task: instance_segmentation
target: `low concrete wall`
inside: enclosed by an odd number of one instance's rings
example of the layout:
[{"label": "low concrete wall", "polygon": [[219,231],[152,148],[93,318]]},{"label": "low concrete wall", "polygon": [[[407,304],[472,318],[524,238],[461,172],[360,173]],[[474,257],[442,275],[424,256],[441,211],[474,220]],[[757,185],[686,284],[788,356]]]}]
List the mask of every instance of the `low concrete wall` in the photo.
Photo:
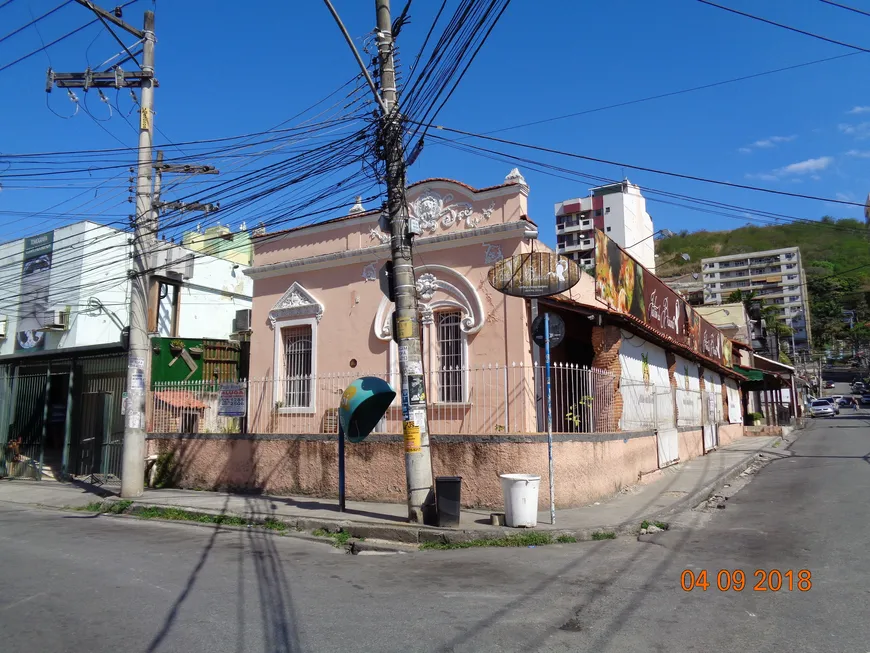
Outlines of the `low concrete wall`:
[{"label": "low concrete wall", "polygon": [[[170,483],[176,487],[332,497],[337,496],[337,441],[334,435],[313,434],[309,435],[156,434],[149,436],[149,453],[173,453]],[[585,505],[638,482],[641,475],[658,469],[656,438],[652,432],[603,434],[555,435],[553,448],[557,506],[566,507]],[[528,473],[542,476],[539,508],[548,508],[547,472],[548,462],[546,436],[438,436],[432,437],[432,456],[435,475],[463,476],[462,502],[465,507],[503,508],[499,473]],[[347,494],[348,500],[402,502],[406,497],[403,443],[399,436],[375,435],[362,443],[346,445]],[[679,433],[680,460],[685,461],[703,454],[703,434],[699,428],[682,428]],[[725,444],[742,435],[742,425],[720,426],[720,443]]]},{"label": "low concrete wall", "polygon": [[699,427],[681,427],[679,430],[679,451],[680,461],[684,462],[693,458],[703,455],[703,430]]},{"label": "low concrete wall", "polygon": [[[262,436],[168,436],[153,436],[149,443],[150,453],[173,453],[172,485],[185,488],[254,491],[275,494],[297,494],[333,497],[337,495],[337,443],[333,436]],[[564,507],[582,505],[612,494],[637,482],[641,474],[658,468],[654,434],[647,432],[585,436],[556,436],[553,449],[557,505]],[[503,500],[498,475],[502,473],[528,473],[542,476],[539,506],[544,510],[548,505],[547,475],[548,459],[545,437],[483,437],[442,436],[433,438],[432,453],[434,474],[463,476],[462,501],[465,507],[502,508]],[[405,499],[405,472],[402,440],[397,437],[373,436],[369,441],[346,446],[347,496],[349,500],[399,502]]]},{"label": "low concrete wall", "polygon": [[744,426],[741,424],[724,424],[719,426],[718,433],[719,441],[719,445],[722,446],[726,445],[744,436]]}]

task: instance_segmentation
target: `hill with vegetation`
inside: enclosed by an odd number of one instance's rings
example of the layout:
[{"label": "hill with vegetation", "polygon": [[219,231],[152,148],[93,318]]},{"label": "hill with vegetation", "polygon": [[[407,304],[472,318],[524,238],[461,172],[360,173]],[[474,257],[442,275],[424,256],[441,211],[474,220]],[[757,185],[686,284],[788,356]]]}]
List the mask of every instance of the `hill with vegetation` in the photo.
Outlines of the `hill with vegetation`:
[{"label": "hill with vegetation", "polygon": [[[701,258],[738,254],[796,246],[800,248],[810,298],[813,338],[817,347],[827,346],[839,339],[854,340],[859,333],[846,333],[843,327],[843,310],[855,310],[860,324],[870,321],[868,302],[870,298],[870,229],[861,221],[853,219],[835,219],[827,216],[816,222],[796,222],[767,226],[748,225],[729,231],[685,231],[656,241],[657,276],[664,277],[701,271]],[[685,262],[680,254],[689,254],[690,260]]]}]

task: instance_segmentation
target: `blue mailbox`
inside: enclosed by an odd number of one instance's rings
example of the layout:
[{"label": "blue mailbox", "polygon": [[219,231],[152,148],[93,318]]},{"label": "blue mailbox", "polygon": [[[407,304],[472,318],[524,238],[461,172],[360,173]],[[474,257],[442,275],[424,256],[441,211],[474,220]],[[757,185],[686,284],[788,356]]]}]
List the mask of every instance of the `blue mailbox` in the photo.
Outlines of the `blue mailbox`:
[{"label": "blue mailbox", "polygon": [[363,441],[385,414],[397,394],[388,382],[376,377],[362,377],[352,382],[346,389],[342,395],[339,410],[339,423],[342,432],[350,442],[355,443]]}]

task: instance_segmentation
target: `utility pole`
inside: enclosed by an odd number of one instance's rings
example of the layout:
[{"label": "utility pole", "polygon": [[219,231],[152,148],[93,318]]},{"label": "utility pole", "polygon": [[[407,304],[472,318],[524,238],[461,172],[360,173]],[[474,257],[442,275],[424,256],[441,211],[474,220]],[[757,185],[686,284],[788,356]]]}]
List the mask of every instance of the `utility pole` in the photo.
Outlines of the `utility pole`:
[{"label": "utility pole", "polygon": [[146,361],[149,354],[147,326],[148,294],[148,278],[146,258],[156,237],[155,233],[146,228],[152,217],[152,149],[153,137],[155,16],[153,11],[145,11],[142,71],[149,76],[143,79],[141,86],[136,203],[133,244],[133,269],[131,273],[131,294],[127,386],[128,397],[122,463],[121,497],[129,498],[141,496],[144,490],[145,451],[145,425]]},{"label": "utility pole", "polygon": [[159,216],[162,209],[174,210],[179,212],[196,211],[201,211],[207,214],[219,210],[219,203],[185,202],[179,201],[163,202],[160,198],[163,174],[181,174],[186,175],[219,174],[218,170],[209,165],[173,164],[164,163],[164,152],[158,149],[154,166],[155,173],[152,206],[152,220],[148,230],[156,238],[159,228]]},{"label": "utility pole", "polygon": [[390,0],[375,0],[377,23],[377,40],[380,70],[381,97],[385,112],[382,117],[380,135],[386,166],[387,206],[390,223],[393,272],[392,280],[395,299],[394,337],[398,345],[402,400],[409,521],[419,523],[433,523],[435,518],[433,478],[428,425],[427,398],[425,392],[418,306],[406,196],[406,170],[403,147],[403,128],[398,103],[391,17]]},{"label": "utility pole", "polygon": [[154,89],[156,82],[154,75],[154,11],[146,11],[144,15],[144,29],[140,30],[121,20],[120,10],[110,12],[98,7],[89,0],[76,0],[96,14],[135,63],[135,58],[110,28],[109,22],[142,40],[142,65],[140,71],[124,71],[118,64],[110,70],[101,72],[88,69],[82,73],[55,73],[50,67],[47,74],[46,92],[50,92],[54,86],[67,89],[80,88],[86,92],[91,88],[141,88],[135,213],[133,217],[132,268],[129,272],[131,288],[127,385],[127,397],[122,466],[121,497],[139,497],[144,490],[145,439],[144,422],[146,363],[149,353],[147,329],[147,297],[148,279],[146,258],[154,239],[154,233],[147,228],[152,219],[152,157]]},{"label": "utility pole", "polygon": [[353,54],[382,112],[379,135],[379,141],[386,166],[387,210],[390,222],[392,271],[390,279],[390,291],[395,304],[393,320],[393,339],[397,342],[399,355],[409,522],[434,524],[436,520],[435,499],[428,424],[427,399],[424,380],[419,311],[412,251],[412,236],[418,232],[409,225],[406,195],[406,165],[403,147],[404,130],[398,105],[390,4],[390,0],[375,0],[380,87],[379,92],[351,38],[330,0],[324,0]]}]

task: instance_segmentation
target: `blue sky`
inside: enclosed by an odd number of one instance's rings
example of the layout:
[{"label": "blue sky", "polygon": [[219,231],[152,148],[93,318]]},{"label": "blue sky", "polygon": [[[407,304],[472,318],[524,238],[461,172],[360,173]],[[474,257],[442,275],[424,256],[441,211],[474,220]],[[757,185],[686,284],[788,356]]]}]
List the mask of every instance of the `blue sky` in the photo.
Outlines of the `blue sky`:
[{"label": "blue sky", "polygon": [[[437,122],[479,133],[851,52],[845,48],[781,30],[689,0],[598,2],[514,0]],[[866,90],[870,54],[861,53],[839,60],[718,87],[503,132],[497,136],[637,165],[806,194],[863,202],[870,188],[870,95]],[[241,3],[225,0],[156,2],[157,125],[173,142],[212,138],[268,129],[336,88],[357,72],[356,63],[321,1]],[[651,200],[648,207],[657,229],[730,229],[744,224],[756,209],[816,220],[822,216],[863,217],[861,208],[725,188],[480,142],[484,146],[596,176],[628,179],[645,187],[747,207],[747,216],[728,218]],[[45,74],[50,59],[41,54],[0,73],[0,153],[13,153],[119,147],[119,143],[83,112],[68,120],[58,118],[46,107]],[[123,190],[124,181],[114,181],[89,195],[87,178],[46,189],[3,179],[0,172],[0,241],[51,228],[72,218],[26,218],[15,212],[37,212],[77,195],[93,204],[113,186]],[[870,47],[870,19],[812,0],[783,3],[728,0],[728,5],[850,43]],[[478,187],[499,183],[513,166],[430,143],[408,173],[411,181],[432,176],[451,177]],[[553,202],[587,194],[590,183],[547,175],[519,164],[531,188],[530,217],[540,224],[543,241],[553,244]],[[57,71],[74,71],[102,61],[120,49],[98,23],[47,52]],[[90,19],[87,10],[73,3],[32,28],[0,44],[0,66],[50,41]],[[435,1],[416,0],[400,43],[403,65],[409,65],[435,12]],[[55,6],[61,0],[17,0],[0,11],[0,37]],[[351,34],[361,40],[374,25],[373,1],[335,0]],[[103,128],[127,145],[135,145],[135,133],[115,111],[112,118],[93,94],[87,102]],[[57,89],[49,97],[52,109],[68,116],[75,107]],[[156,5],[143,0],[125,9],[125,19],[140,26],[142,10]],[[116,219],[130,209],[102,204],[97,219]],[[123,94],[118,103],[125,113],[134,107]],[[71,210],[78,200],[64,203],[57,211]]]}]

